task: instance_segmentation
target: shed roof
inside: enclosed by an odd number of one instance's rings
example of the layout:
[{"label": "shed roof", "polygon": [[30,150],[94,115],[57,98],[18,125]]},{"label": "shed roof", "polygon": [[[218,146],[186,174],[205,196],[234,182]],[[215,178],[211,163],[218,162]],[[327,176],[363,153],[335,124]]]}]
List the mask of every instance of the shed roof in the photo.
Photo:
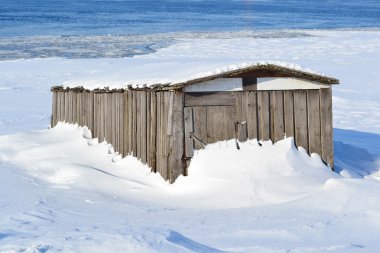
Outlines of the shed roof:
[{"label": "shed roof", "polygon": [[138,89],[143,89],[147,88],[160,90],[177,89],[187,86],[219,78],[240,77],[252,72],[265,73],[272,75],[297,78],[328,85],[338,84],[339,80],[318,72],[302,67],[299,65],[282,62],[259,61],[261,62],[242,63],[225,65],[218,63],[201,65],[203,63],[169,63],[165,62],[160,64],[159,62],[148,64],[140,64],[133,66],[125,66],[121,75],[120,69],[116,68],[110,69],[109,78],[107,80],[107,75],[103,75],[96,79],[92,76],[88,79],[84,78],[77,80],[72,80],[66,81],[63,85],[53,87],[52,90],[61,89],[109,90]]}]

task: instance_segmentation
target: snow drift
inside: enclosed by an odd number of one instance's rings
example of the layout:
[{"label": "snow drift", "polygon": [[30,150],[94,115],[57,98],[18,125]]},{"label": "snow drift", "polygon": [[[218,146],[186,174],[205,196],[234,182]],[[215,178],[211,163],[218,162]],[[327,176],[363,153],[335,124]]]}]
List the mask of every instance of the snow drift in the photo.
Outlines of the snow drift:
[{"label": "snow drift", "polygon": [[151,173],[149,168],[141,163],[136,158],[131,156],[121,159],[120,155],[114,152],[112,146],[105,142],[99,143],[97,139],[92,139],[89,130],[84,127],[60,123],[54,128],[37,132],[17,134],[8,136],[0,136],[0,159],[7,162],[23,168],[30,175],[49,184],[65,188],[76,188],[99,192],[120,198],[131,198],[148,202],[166,199],[167,204],[180,203],[185,207],[221,208],[226,207],[232,208],[279,203],[301,198],[322,188],[327,179],[336,177],[329,167],[325,166],[318,155],[314,154],[310,157],[303,148],[296,149],[292,138],[285,139],[274,144],[270,141],[262,142],[261,147],[256,139],[239,144],[240,150],[236,149],[236,140],[224,141],[209,145],[203,150],[196,151],[189,168],[189,177],[182,176],[172,185],[164,181],[159,174]]}]

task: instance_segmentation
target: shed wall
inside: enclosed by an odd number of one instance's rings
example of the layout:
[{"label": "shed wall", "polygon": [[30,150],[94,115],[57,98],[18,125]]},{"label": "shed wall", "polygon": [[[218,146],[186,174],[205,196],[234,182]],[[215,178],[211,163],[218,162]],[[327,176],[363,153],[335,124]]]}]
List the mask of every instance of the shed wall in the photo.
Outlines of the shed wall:
[{"label": "shed wall", "polygon": [[116,92],[96,92],[70,90],[72,91],[53,91],[52,126],[54,126],[59,122],[75,123],[81,126],[86,126],[91,130],[93,137],[111,144],[123,157],[129,154],[133,155],[151,167],[153,172],[158,172],[167,180],[172,182],[181,174],[185,172],[182,164],[184,136],[183,125],[183,93],[171,91],[158,92],[131,90]]},{"label": "shed wall", "polygon": [[331,88],[316,90],[255,91],[208,93],[198,93],[194,94],[171,91],[154,92],[143,90],[130,90],[115,92],[81,91],[72,90],[53,91],[52,120],[52,126],[56,125],[59,121],[87,126],[95,137],[112,144],[115,150],[124,156],[132,154],[151,167],[153,172],[159,172],[163,178],[172,182],[181,174],[186,174],[186,162],[193,156],[194,150],[202,148],[202,142],[206,144],[229,139],[236,138],[242,141],[248,139],[269,140],[278,141],[286,137],[294,137],[296,145],[304,148],[309,154],[317,152],[325,162],[333,167],[332,116],[332,99]]},{"label": "shed wall", "polygon": [[334,163],[333,156],[332,127],[332,99],[331,88],[316,90],[301,90],[267,91],[224,92],[212,93],[185,93],[185,142],[187,159],[191,158],[194,150],[201,148],[203,144],[235,138],[242,141],[247,139],[270,140],[275,142],[287,137],[294,137],[296,146],[303,147],[309,154],[316,153],[320,155],[324,162],[333,167]]}]

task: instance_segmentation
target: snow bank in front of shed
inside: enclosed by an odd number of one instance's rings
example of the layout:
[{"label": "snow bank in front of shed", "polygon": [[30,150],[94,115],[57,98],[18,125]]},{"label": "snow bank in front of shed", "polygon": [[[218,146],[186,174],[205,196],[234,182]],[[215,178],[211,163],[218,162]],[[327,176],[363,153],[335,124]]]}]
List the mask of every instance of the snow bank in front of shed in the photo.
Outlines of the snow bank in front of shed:
[{"label": "snow bank in front of shed", "polygon": [[69,79],[63,83],[63,87],[68,88],[83,87],[89,90],[106,88],[113,89],[125,89],[129,87],[138,88],[142,88],[157,85],[174,85],[196,79],[220,74],[245,68],[260,66],[275,65],[293,70],[315,75],[326,76],[325,74],[317,72],[299,65],[280,61],[261,61],[241,62],[241,60],[232,59],[214,60],[197,59],[197,60],[172,56],[155,58],[150,55],[132,58],[112,59],[95,59],[87,60],[85,59],[77,60],[87,62],[80,65],[82,69],[77,69],[78,73],[75,78]]},{"label": "snow bank in front of shed", "polygon": [[322,163],[318,156],[309,156],[301,147],[300,151],[294,147],[292,138],[285,139],[274,144],[269,141],[263,142],[261,147],[254,139],[240,144],[240,150],[236,149],[236,144],[234,140],[220,142],[209,145],[203,150],[196,151],[189,168],[189,176],[185,177],[181,176],[173,185],[165,182],[159,174],[151,173],[150,169],[136,158],[131,156],[122,159],[107,142],[98,143],[98,139],[92,139],[88,129],[72,125],[60,123],[55,127],[48,130],[4,136],[0,136],[0,159],[21,168],[30,176],[46,182],[45,184],[55,187],[71,188],[97,192],[102,195],[115,196],[119,199],[130,199],[151,203],[165,203],[165,205],[181,205],[185,207],[206,208],[231,208],[272,204],[298,199],[321,189],[327,179],[335,177],[334,173]]},{"label": "snow bank in front of shed", "polygon": [[207,205],[238,207],[272,204],[285,202],[301,198],[319,190],[328,179],[338,177],[323,163],[318,155],[314,154],[310,157],[303,148],[296,149],[293,138],[287,138],[274,144],[270,140],[259,143],[255,139],[239,144],[240,149],[236,149],[236,140],[224,141],[207,145],[205,149],[196,151],[189,168],[189,176],[178,178],[174,185],[175,191],[200,196],[198,200]]}]

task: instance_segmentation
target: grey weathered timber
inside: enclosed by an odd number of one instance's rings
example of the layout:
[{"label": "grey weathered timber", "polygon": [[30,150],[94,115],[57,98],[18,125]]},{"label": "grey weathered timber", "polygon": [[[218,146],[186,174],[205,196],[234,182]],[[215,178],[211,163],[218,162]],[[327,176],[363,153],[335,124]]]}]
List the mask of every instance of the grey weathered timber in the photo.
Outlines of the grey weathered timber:
[{"label": "grey weathered timber", "polygon": [[157,106],[156,93],[151,93],[151,97],[150,122],[151,122],[150,129],[151,133],[149,142],[150,150],[149,157],[150,155],[150,164],[149,164],[152,169],[153,172],[156,172],[156,164],[157,144]]},{"label": "grey weathered timber", "polygon": [[111,97],[111,102],[110,100],[111,106],[108,110],[111,111],[111,123],[110,121],[111,129],[110,127],[111,133],[110,132],[111,139],[111,143],[113,146],[115,151],[118,150],[120,150],[118,144],[118,143],[116,140],[116,132],[118,131],[117,127],[118,123],[118,117],[116,116],[117,114],[118,107],[116,104],[117,101],[118,103],[117,93],[113,93]]},{"label": "grey weathered timber", "polygon": [[243,97],[245,93],[241,92],[236,92],[234,93],[235,97],[234,110],[235,108],[234,117],[236,118],[232,119],[236,122],[234,123],[240,123],[244,121],[245,117],[244,109],[245,105],[242,104],[246,101],[244,101]]},{"label": "grey weathered timber", "polygon": [[137,107],[138,94],[135,90],[131,92],[132,96],[132,106],[131,104],[132,112],[132,121],[131,119],[132,127],[132,134],[131,138],[132,146],[132,154],[137,157],[137,135],[138,137],[137,128],[138,117],[137,119],[138,112]]},{"label": "grey weathered timber", "polygon": [[141,92],[140,104],[141,108],[140,123],[140,129],[141,127],[140,136],[141,147],[140,149],[141,155],[140,155],[142,163],[147,163],[147,94],[146,90]]},{"label": "grey weathered timber", "polygon": [[129,132],[130,128],[129,123],[129,111],[128,96],[129,92],[130,91],[126,90],[123,95],[124,99],[124,108],[123,112],[124,116],[123,115],[124,120],[123,125],[123,139],[124,137],[123,144],[124,148],[123,152],[123,156],[125,156],[129,154],[129,143],[130,145]]},{"label": "grey weathered timber", "polygon": [[270,106],[270,93],[268,92],[261,92],[257,94],[258,116],[259,114],[258,123],[259,128],[258,131],[259,134],[258,139],[261,140],[269,140],[271,136],[270,135]]},{"label": "grey weathered timber", "polygon": [[184,125],[183,96],[183,92],[170,92],[170,102],[169,106],[173,107],[171,115],[169,113],[168,120],[170,122],[170,129],[168,126],[168,130],[170,131],[169,156],[168,164],[169,174],[169,178],[170,182],[174,182],[176,178],[180,175],[184,173],[184,169],[186,165],[183,160],[184,156]]},{"label": "grey weathered timber", "polygon": [[[206,107],[193,107],[193,125],[194,133],[202,142],[207,143],[208,143],[207,138],[207,112]],[[196,149],[200,149],[203,147],[196,143],[195,144],[194,148]]]},{"label": "grey weathered timber", "polygon": [[246,117],[247,123],[248,137],[249,139],[253,139],[258,138],[258,131],[257,133],[258,128],[257,105],[257,93],[255,92],[245,92],[246,95],[245,100],[246,98],[247,108],[247,113]]},{"label": "grey weathered timber", "polygon": [[70,91],[70,94],[72,106],[71,111],[72,109],[70,122],[73,123],[78,122],[76,121],[77,117],[77,99],[76,92],[74,92]]},{"label": "grey weathered timber", "polygon": [[194,131],[193,120],[193,108],[189,107],[185,107],[187,108],[184,108],[184,118],[185,138],[185,156],[187,160],[187,164],[189,165],[189,161],[188,159],[192,157],[194,153],[194,142],[192,138],[191,139],[191,135]]},{"label": "grey weathered timber", "polygon": [[70,107],[69,103],[70,105],[69,98],[69,92],[67,91],[68,92],[64,92],[64,118],[63,118],[65,122],[69,122],[69,116],[70,112],[69,107],[70,109],[69,105]]},{"label": "grey weathered timber", "polygon": [[164,92],[162,95],[163,99],[162,102],[162,114],[161,112],[162,120],[162,128],[161,132],[163,137],[162,140],[162,164],[161,171],[165,174],[165,178],[166,178],[170,179],[169,162],[169,151],[170,139],[168,133],[168,123],[169,109],[170,99],[171,97],[170,92]]},{"label": "grey weathered timber", "polygon": [[152,123],[151,122],[151,93],[152,92],[148,91],[146,93],[146,119],[145,126],[147,134],[146,133],[146,138],[145,142],[146,146],[146,159],[148,166],[152,167],[150,158],[151,158],[150,154],[151,150],[150,142],[151,136],[151,129],[150,127]]},{"label": "grey weathered timber", "polygon": [[156,95],[156,110],[157,114],[156,119],[156,155],[155,153],[156,159],[156,172],[160,172],[161,166],[162,168],[162,163],[161,159],[162,155],[162,139],[163,137],[161,132],[162,126],[161,114],[162,112],[162,92],[157,92]]},{"label": "grey weathered timber", "polygon": [[212,143],[218,141],[231,139],[235,137],[235,133],[234,120],[235,119],[234,114],[235,110],[234,110],[233,106],[207,106],[207,121],[206,125],[207,129],[207,143]]},{"label": "grey weathered timber", "polygon": [[185,107],[204,106],[233,106],[235,103],[235,98],[233,92],[201,92],[203,93],[197,92],[199,93],[186,93],[185,96]]},{"label": "grey weathered timber", "polygon": [[128,113],[127,111],[128,119],[128,138],[127,136],[128,144],[128,154],[132,154],[133,152],[133,130],[134,132],[133,123],[133,111],[135,110],[133,106],[133,91],[128,91]]},{"label": "grey weathered timber", "polygon": [[308,128],[309,148],[309,154],[314,153],[321,154],[321,127],[320,122],[321,124],[320,117],[320,97],[319,90],[308,90],[307,93],[308,111],[307,116],[308,114],[308,125],[307,130]]},{"label": "grey weathered timber", "polygon": [[50,122],[51,126],[57,125],[56,124],[56,116],[54,119],[54,115],[57,115],[57,92],[53,92],[52,103],[52,109],[51,124]]},{"label": "grey weathered timber", "polygon": [[331,88],[327,89],[321,89],[320,92],[321,104],[320,102],[321,120],[321,135],[322,155],[322,159],[327,163],[333,168],[334,161],[333,152],[333,140],[332,117],[332,92]]},{"label": "grey weathered timber", "polygon": [[141,160],[142,156],[142,124],[141,126],[142,120],[142,110],[141,106],[142,98],[142,91],[137,91],[135,92],[136,98],[136,141],[136,157],[140,158]]},{"label": "grey weathered timber", "polygon": [[303,147],[308,153],[308,135],[307,130],[308,122],[307,124],[308,119],[307,110],[307,91],[303,90],[298,90],[294,92],[294,111],[295,133],[295,140],[296,146],[300,146]]},{"label": "grey weathered timber", "polygon": [[285,133],[286,137],[293,137],[294,135],[294,101],[293,97],[294,91],[283,91],[284,107],[284,121]]},{"label": "grey weathered timber", "polygon": [[270,106],[271,110],[270,112],[271,118],[270,122],[271,124],[271,140],[275,142],[276,142],[283,139],[284,137],[284,118],[283,97],[283,92],[281,91],[272,91],[271,94]]}]

